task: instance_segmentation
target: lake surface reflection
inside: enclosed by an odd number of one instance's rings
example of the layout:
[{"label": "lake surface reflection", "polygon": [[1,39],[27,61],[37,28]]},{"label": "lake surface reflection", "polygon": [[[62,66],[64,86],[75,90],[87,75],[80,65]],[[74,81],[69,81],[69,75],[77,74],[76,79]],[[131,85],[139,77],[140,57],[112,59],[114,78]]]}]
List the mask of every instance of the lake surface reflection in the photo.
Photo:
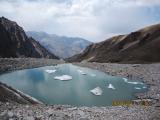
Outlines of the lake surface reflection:
[{"label": "lake surface reflection", "polygon": [[[124,78],[114,76],[110,76],[100,71],[81,67],[70,64],[60,64],[62,65],[53,66],[49,66],[31,69],[28,69],[11,72],[0,75],[0,81],[9,85],[16,89],[17,89],[43,102],[50,104],[67,104],[77,106],[103,106],[112,105],[113,100],[114,101],[121,100],[130,100],[134,99],[134,94],[140,92],[144,92],[148,90],[147,85],[143,84],[144,83],[134,81],[130,81]],[[72,77],[72,79],[64,81],[55,79],[55,77],[59,76],[63,76],[61,75],[67,75]],[[102,94],[100,95],[95,95],[90,91],[92,90],[97,87],[98,87],[102,90]]]}]

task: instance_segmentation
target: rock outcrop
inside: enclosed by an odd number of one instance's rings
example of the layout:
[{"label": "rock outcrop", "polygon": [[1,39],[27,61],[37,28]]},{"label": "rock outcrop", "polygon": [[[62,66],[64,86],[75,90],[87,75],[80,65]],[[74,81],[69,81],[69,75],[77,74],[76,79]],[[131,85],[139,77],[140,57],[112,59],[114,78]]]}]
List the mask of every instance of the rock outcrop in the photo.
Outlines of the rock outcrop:
[{"label": "rock outcrop", "polygon": [[47,51],[45,48],[32,38],[28,38],[24,31],[22,27],[21,27],[15,22],[9,20],[3,17],[1,17],[0,20],[0,56],[3,57],[24,57],[41,58],[48,58],[59,59],[55,55]]}]

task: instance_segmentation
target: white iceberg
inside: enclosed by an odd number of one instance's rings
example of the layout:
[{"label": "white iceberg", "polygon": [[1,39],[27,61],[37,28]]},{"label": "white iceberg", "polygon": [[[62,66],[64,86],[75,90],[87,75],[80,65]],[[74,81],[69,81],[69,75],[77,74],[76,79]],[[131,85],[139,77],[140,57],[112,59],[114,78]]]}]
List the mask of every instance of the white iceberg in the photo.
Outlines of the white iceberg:
[{"label": "white iceberg", "polygon": [[56,69],[60,67],[57,66],[54,66]]},{"label": "white iceberg", "polygon": [[141,84],[138,82],[128,82],[126,83],[133,84]]},{"label": "white iceberg", "polygon": [[55,76],[54,79],[64,81],[71,80],[72,78],[72,76],[67,75],[64,75],[60,76]]},{"label": "white iceberg", "polygon": [[85,73],[81,70],[79,70],[77,71],[83,75],[86,75],[86,73]]},{"label": "white iceberg", "polygon": [[128,82],[128,79],[127,78],[123,78],[124,81],[127,82]]},{"label": "white iceberg", "polygon": [[111,84],[109,84],[108,87],[110,89],[115,89],[115,87]]},{"label": "white iceberg", "polygon": [[52,74],[50,73],[55,73],[57,71],[55,70],[45,70],[47,73]]},{"label": "white iceberg", "polygon": [[99,87],[97,87],[89,91],[95,95],[99,96],[102,95],[103,92],[101,88]]},{"label": "white iceberg", "polygon": [[129,82],[128,79],[124,78],[123,77],[124,82],[131,84],[144,84],[140,82]]},{"label": "white iceberg", "polygon": [[95,77],[97,75],[95,74],[91,74],[92,77]]},{"label": "white iceberg", "polygon": [[136,87],[135,88],[135,89],[140,90],[142,88]]}]

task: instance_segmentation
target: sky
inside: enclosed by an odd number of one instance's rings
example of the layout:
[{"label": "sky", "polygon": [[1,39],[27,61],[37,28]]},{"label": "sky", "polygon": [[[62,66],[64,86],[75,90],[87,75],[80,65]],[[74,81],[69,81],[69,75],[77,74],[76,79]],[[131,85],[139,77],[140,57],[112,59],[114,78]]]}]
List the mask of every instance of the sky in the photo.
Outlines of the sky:
[{"label": "sky", "polygon": [[112,36],[122,34],[126,34],[136,30],[143,27],[154,24],[160,23],[160,0],[0,0],[0,16],[3,16],[13,21],[15,21],[21,26],[22,26],[25,31],[41,31],[53,34],[68,36],[73,37],[81,37],[89,40],[93,42],[97,42],[102,41]]}]

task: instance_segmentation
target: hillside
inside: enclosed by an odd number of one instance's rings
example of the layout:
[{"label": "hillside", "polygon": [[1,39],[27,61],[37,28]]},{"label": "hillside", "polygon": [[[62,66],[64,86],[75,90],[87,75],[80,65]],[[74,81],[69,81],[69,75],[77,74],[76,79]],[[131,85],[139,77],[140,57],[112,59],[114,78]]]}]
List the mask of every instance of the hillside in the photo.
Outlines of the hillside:
[{"label": "hillside", "polygon": [[131,33],[126,35],[121,35],[110,38],[102,42],[93,44],[89,46],[80,54],[74,56],[66,60],[70,61],[76,61],[80,62],[81,61],[100,62],[113,62],[132,63],[137,63],[156,62],[160,62],[160,53],[159,55],[160,49],[160,24],[156,24],[156,25],[149,26]]},{"label": "hillside", "polygon": [[3,17],[1,17],[0,20],[0,57],[25,57],[42,58],[53,58],[57,59],[57,57],[53,54],[49,52],[42,46],[36,41],[32,38],[27,37],[22,27],[21,27],[15,22],[9,20]]},{"label": "hillside", "polygon": [[57,56],[61,58],[67,58],[72,56],[76,54],[78,54],[84,50],[87,46],[91,44],[91,42],[89,42],[89,41],[82,38],[74,37],[59,36],[54,34],[48,34],[44,32],[39,32],[30,31],[26,32],[28,36],[32,37],[43,45],[44,45],[44,47]]}]

